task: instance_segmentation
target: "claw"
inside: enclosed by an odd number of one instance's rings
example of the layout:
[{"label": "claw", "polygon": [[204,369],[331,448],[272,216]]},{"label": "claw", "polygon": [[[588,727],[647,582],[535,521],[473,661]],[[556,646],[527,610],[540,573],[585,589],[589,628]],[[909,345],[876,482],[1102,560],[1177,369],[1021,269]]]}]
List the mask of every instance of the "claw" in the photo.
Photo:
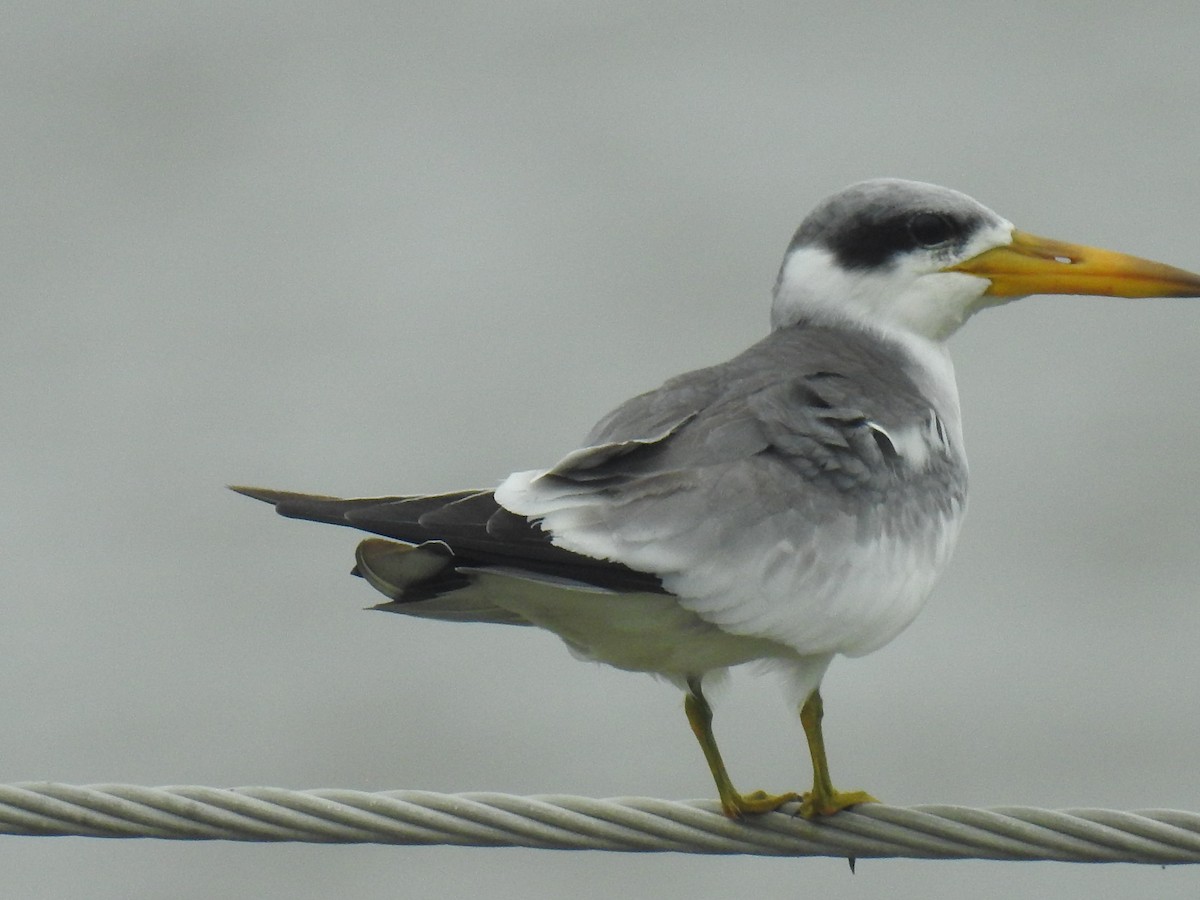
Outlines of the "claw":
[{"label": "claw", "polygon": [[835,791],[830,796],[816,797],[813,792],[805,793],[800,799],[800,808],[797,814],[808,820],[812,820],[822,817],[831,816],[847,808],[864,803],[879,803],[877,799],[864,791],[844,792]]},{"label": "claw", "polygon": [[721,796],[722,809],[725,815],[732,819],[741,819],[748,815],[772,812],[789,803],[801,801],[801,796],[794,792],[788,792],[776,795],[772,795],[760,790],[745,794],[734,792]]}]

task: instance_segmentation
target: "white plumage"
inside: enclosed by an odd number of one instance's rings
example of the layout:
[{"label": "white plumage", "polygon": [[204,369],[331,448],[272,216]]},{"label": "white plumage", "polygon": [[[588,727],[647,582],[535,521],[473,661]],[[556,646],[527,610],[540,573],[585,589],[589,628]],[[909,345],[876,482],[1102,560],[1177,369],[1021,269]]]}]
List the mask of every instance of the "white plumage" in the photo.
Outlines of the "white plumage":
[{"label": "white plumage", "polygon": [[[378,608],[416,616],[539,626],[560,636],[575,654],[626,669],[663,674],[685,687],[687,712],[729,816],[765,812],[797,799],[805,816],[827,815],[872,798],[862,792],[838,793],[830,782],[821,732],[820,680],[835,655],[863,655],[890,641],[915,618],[950,558],[965,511],[967,470],[954,369],[944,343],[975,311],[1031,293],[1099,293],[1117,296],[1200,296],[1200,276],[1115,253],[1033,237],[963,194],[927,184],[882,178],[853,186],[819,204],[796,231],[776,281],[770,335],[730,361],[673,378],[658,389],[629,400],[600,421],[582,445],[552,466],[513,474],[494,491],[349,500],[239,487],[287,515],[353,526],[394,539],[362,541],[356,571],[390,599]],[[741,794],[734,789],[717,748],[700,682],[713,673],[751,660],[767,660],[786,673],[813,756],[814,786],[807,794]]]}]

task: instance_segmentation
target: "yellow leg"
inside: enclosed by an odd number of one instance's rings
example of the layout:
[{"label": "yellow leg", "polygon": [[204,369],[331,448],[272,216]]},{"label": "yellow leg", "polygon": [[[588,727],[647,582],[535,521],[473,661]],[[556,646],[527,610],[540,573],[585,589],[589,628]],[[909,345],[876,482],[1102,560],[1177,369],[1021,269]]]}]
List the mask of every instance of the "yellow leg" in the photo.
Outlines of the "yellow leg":
[{"label": "yellow leg", "polygon": [[699,678],[688,679],[689,692],[685,698],[685,709],[689,722],[705,756],[714,779],[725,816],[732,818],[741,818],[748,814],[770,812],[789,802],[800,800],[800,796],[793,792],[770,796],[763,791],[741,794],[734,788],[718,749],[712,729],[712,710],[701,691]]},{"label": "yellow leg", "polygon": [[799,814],[807,819],[832,815],[848,807],[861,803],[878,802],[874,797],[862,791],[848,792],[838,792],[833,788],[828,768],[822,732],[823,703],[818,690],[814,691],[801,707],[800,717],[805,733],[813,765],[814,779],[812,791],[803,795]]}]

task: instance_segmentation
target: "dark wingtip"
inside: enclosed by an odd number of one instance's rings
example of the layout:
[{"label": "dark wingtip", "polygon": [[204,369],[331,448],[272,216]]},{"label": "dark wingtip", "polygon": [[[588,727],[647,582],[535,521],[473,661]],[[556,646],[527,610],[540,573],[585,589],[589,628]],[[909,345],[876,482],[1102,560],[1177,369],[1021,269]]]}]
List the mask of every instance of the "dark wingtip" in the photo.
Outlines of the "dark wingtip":
[{"label": "dark wingtip", "polygon": [[286,493],[269,489],[250,486],[238,485],[226,485],[228,489],[242,495],[267,503],[276,504],[288,496]]},{"label": "dark wingtip", "polygon": [[[285,517],[342,525],[352,524],[346,520],[346,511],[357,504],[363,502],[324,495],[285,491],[241,485],[229,485],[229,490],[272,505],[279,514]],[[365,501],[370,504],[376,501]]]},{"label": "dark wingtip", "polygon": [[328,501],[341,502],[342,498],[332,496],[298,492],[282,491],[259,487],[239,485],[227,485],[228,489],[248,497],[276,505],[291,501],[321,502]]}]

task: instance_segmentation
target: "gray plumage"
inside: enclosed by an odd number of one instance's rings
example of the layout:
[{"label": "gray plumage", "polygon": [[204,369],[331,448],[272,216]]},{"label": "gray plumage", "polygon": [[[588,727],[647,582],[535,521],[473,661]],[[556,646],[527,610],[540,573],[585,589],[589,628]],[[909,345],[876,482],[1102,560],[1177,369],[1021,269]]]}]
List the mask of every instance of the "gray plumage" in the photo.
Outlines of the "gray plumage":
[{"label": "gray plumage", "polygon": [[[953,385],[905,336],[817,303],[794,304],[786,267],[810,252],[830,254],[844,270],[888,271],[921,249],[909,226],[913,205],[953,232],[949,245],[961,250],[981,228],[1004,220],[956,192],[891,179],[851,187],[817,207],[795,233],[777,284],[773,333],[727,362],[684,374],[617,407],[594,427],[581,446],[548,470],[515,474],[493,491],[348,500],[252,489],[238,490],[276,505],[282,515],[348,525],[427,550],[387,552],[378,542],[368,542],[355,571],[389,596],[388,611],[485,621],[526,621],[521,614],[491,602],[480,586],[481,574],[551,585],[554,589],[678,596],[681,607],[730,634],[783,640],[782,656],[866,652],[889,638],[910,619],[950,550],[965,503],[966,469]],[[817,621],[806,637],[802,611],[789,631],[779,632],[793,593],[799,606],[828,604],[843,581],[861,606],[852,576],[873,566],[881,579],[912,567],[921,577],[896,589],[907,598],[890,614],[859,614],[860,624]]]},{"label": "gray plumage", "polygon": [[[808,545],[814,571],[826,564],[832,571],[850,562],[844,555],[821,559],[821,534],[835,519],[853,523],[855,539],[865,545],[885,534],[927,534],[928,553],[933,555],[944,522],[955,519],[965,502],[966,472],[960,448],[952,447],[940,414],[920,386],[920,367],[903,345],[866,331],[802,322],[776,331],[730,361],[673,378],[658,389],[632,398],[600,421],[580,449],[540,476],[546,492],[589,497],[592,525],[657,551],[681,543],[694,546],[683,562],[696,555],[719,561],[733,548],[741,556],[744,538],[783,524],[796,546]],[[282,515],[347,525],[426,548],[422,553],[389,552],[373,542],[355,569],[392,600],[380,608],[427,617],[526,624],[522,617],[481,599],[473,584],[482,570],[592,590],[665,594],[662,578],[678,575],[679,565],[638,566],[620,563],[620,554],[591,554],[555,545],[553,531],[507,511],[488,490],[433,496],[346,500],[252,489],[238,490],[273,504]],[[809,652],[854,651],[857,639],[842,647],[826,641]],[[725,617],[722,627],[754,633]]]},{"label": "gray plumage", "polygon": [[[610,492],[651,477],[692,481],[699,469],[744,464],[756,459],[785,467],[793,479],[770,488],[784,487],[790,500],[816,492],[846,511],[870,507],[890,496],[939,490],[947,499],[964,497],[967,477],[961,457],[951,452],[932,400],[922,392],[916,367],[904,347],[867,332],[802,322],[776,331],[726,363],[673,378],[658,389],[631,399],[603,418],[584,440],[587,447],[551,469],[549,479],[594,482],[603,479]],[[923,428],[933,422],[929,446],[938,459],[919,473],[905,465],[889,434],[911,428]]]},{"label": "gray plumage", "polygon": [[[1152,262],[1029,235],[963,194],[931,185],[884,178],[852,186],[821,203],[797,229],[775,283],[771,334],[730,361],[682,375],[621,405],[598,423],[581,446],[549,468],[513,473],[493,491],[351,500],[239,487],[286,515],[351,526],[385,536],[360,542],[355,571],[389,599],[378,609],[445,620],[535,625],[557,634],[576,655],[622,668],[665,675],[689,692],[684,705],[729,816],[765,812],[797,799],[803,816],[829,815],[872,797],[832,789],[821,733],[820,681],[834,656],[866,654],[891,640],[916,616],[950,558],[966,507],[967,471],[954,370],[943,342],[976,311],[1030,292],[1105,293],[1117,296],[1200,296],[1200,276]],[[813,790],[807,794],[737,793],[719,755],[700,681],[707,675],[752,660],[768,660],[785,674],[807,736],[814,772]]]}]

